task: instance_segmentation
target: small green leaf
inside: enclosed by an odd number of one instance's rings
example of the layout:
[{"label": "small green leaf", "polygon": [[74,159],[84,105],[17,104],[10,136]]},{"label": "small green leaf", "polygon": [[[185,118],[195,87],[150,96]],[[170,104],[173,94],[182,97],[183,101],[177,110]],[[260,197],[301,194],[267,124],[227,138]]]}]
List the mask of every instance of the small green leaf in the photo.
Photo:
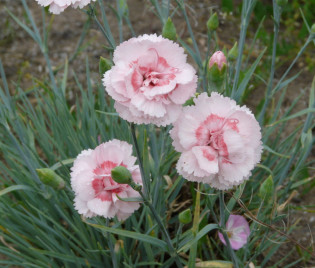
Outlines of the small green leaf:
[{"label": "small green leaf", "polygon": [[228,54],[228,60],[231,61],[235,61],[237,59],[238,55],[238,46],[236,41],[234,45],[229,51]]},{"label": "small green leaf", "polygon": [[177,39],[176,29],[171,19],[172,18],[168,18],[168,19],[164,25],[162,32],[162,36],[165,38],[169,39],[173,41],[176,41]]},{"label": "small green leaf", "polygon": [[207,27],[209,31],[214,31],[218,28],[219,24],[219,20],[216,12],[213,14],[212,14],[207,22]]},{"label": "small green leaf", "polygon": [[259,196],[263,199],[267,201],[271,198],[272,198],[274,191],[274,184],[271,174],[262,184],[260,187],[259,192]]},{"label": "small green leaf", "polygon": [[112,65],[112,64],[108,59],[101,57],[100,56],[99,67],[99,72],[102,77],[103,75],[106,71],[107,71],[111,69]]},{"label": "small green leaf", "polygon": [[184,224],[187,224],[191,222],[192,220],[192,214],[190,208],[189,208],[185,210],[178,214],[180,215],[178,217],[180,222]]}]

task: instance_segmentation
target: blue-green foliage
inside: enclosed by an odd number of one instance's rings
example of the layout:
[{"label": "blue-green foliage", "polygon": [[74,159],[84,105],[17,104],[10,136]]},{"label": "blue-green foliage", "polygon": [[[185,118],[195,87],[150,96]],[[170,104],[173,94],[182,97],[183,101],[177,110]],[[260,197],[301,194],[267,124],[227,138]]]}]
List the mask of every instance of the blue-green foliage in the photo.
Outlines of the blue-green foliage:
[{"label": "blue-green foliage", "polygon": [[[67,78],[69,65],[65,63],[62,78],[58,81],[50,65],[47,48],[47,35],[45,27],[40,33],[24,0],[22,0],[29,23],[25,24],[11,14],[12,18],[25,29],[40,47],[47,64],[49,75],[45,81],[34,81],[32,89],[27,91],[19,87],[9,89],[1,62],[0,69],[2,82],[0,86],[0,145],[1,151],[0,186],[0,252],[7,257],[0,261],[0,265],[18,265],[24,267],[122,267],[171,267],[175,259],[170,258],[165,238],[147,207],[143,206],[123,223],[114,220],[110,221],[100,218],[87,219],[81,218],[72,205],[74,196],[69,183],[71,161],[84,149],[96,147],[99,143],[115,138],[132,143],[131,127],[115,113],[112,99],[107,96],[100,81],[92,87],[88,59],[86,59],[86,84],[81,84],[74,74],[77,86],[75,102],[70,103],[67,98]],[[315,141],[311,131],[314,126],[315,101],[314,97],[315,83],[310,87],[308,107],[298,113],[295,109],[298,98],[283,112],[283,104],[288,84],[293,83],[297,75],[288,76],[291,66],[276,86],[262,78],[263,83],[269,83],[269,92],[262,101],[262,109],[258,109],[258,117],[262,126],[264,150],[261,162],[252,173],[250,180],[225,195],[226,208],[221,205],[221,218],[226,220],[230,213],[246,214],[251,220],[251,236],[246,247],[234,253],[233,262],[240,267],[251,262],[256,264],[259,256],[264,253],[264,261],[258,264],[263,268],[287,238],[269,227],[286,217],[286,210],[276,210],[286,200],[292,191],[310,182],[308,178],[308,156]],[[173,245],[179,253],[189,255],[189,249],[194,248],[196,256],[204,261],[216,259],[231,261],[230,253],[217,238],[215,231],[218,227],[215,221],[219,218],[218,192],[206,185],[201,185],[200,220],[197,233],[193,233],[189,226],[182,229],[176,215],[191,205],[193,212],[196,197],[194,184],[186,181],[177,175],[175,166],[178,155],[172,147],[168,132],[170,128],[158,128],[143,125],[136,128],[136,134],[147,180],[152,205],[171,235]],[[256,60],[251,63],[243,56],[247,26],[256,1],[245,1],[242,12],[242,18],[246,23],[242,25],[237,62],[230,62],[225,83],[225,94],[236,99],[240,103],[250,95],[249,84],[267,50],[260,51]],[[182,12],[192,41],[192,47],[178,36],[178,41],[192,57],[199,68],[199,84],[202,90],[208,90],[203,60],[187,16],[185,1],[177,0],[178,12]],[[67,182],[65,189],[57,191],[43,184],[37,176],[36,169],[51,167]],[[128,16],[128,9],[125,1],[117,1],[116,13],[119,23],[119,38],[123,38],[123,21],[134,34]],[[108,24],[103,2],[99,0],[95,7],[90,7],[90,16],[94,16],[93,10],[100,8],[102,27],[111,48],[116,46]],[[168,1],[151,0],[162,27],[168,18],[173,16]],[[273,183],[273,192],[267,194],[275,202],[269,202],[259,195],[261,185],[268,177]],[[288,122],[295,118],[304,118],[295,123],[295,127],[290,133],[287,129]],[[224,1],[227,11],[234,7],[232,1]],[[312,42],[315,36],[306,37],[305,46]],[[280,92],[275,105],[270,105],[275,99],[275,92]],[[182,263],[187,266],[188,258],[181,257]],[[179,208],[188,198],[193,200]],[[288,235],[295,226],[289,226]],[[277,41],[270,52],[277,48]],[[209,47],[212,36],[208,35]],[[303,46],[297,57],[304,51]],[[269,72],[266,77],[273,79]],[[281,258],[279,265],[285,260]]]}]

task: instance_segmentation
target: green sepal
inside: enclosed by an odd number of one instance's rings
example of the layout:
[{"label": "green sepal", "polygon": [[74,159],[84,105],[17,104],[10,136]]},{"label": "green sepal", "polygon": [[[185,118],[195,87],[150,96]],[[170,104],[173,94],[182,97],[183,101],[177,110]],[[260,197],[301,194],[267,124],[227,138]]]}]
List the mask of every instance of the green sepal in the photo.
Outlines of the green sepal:
[{"label": "green sepal", "polygon": [[215,13],[211,15],[207,22],[207,27],[209,31],[214,31],[218,28],[219,24],[219,21],[217,13],[215,11]]},{"label": "green sepal", "polygon": [[192,214],[190,208],[189,208],[185,210],[180,213],[179,214],[178,219],[179,217],[179,221],[183,224],[187,224],[191,222],[192,220]]},{"label": "green sepal", "polygon": [[114,181],[120,184],[130,184],[132,181],[132,176],[130,172],[126,167],[122,166],[117,166],[111,170],[111,176]]},{"label": "green sepal", "polygon": [[274,184],[271,174],[261,185],[259,190],[259,194],[260,198],[266,201],[267,202],[272,198],[274,191]]},{"label": "green sepal", "polygon": [[43,183],[55,189],[59,190],[64,188],[65,187],[65,183],[64,180],[51,169],[47,168],[43,168],[41,169],[36,169],[38,175],[42,183]]},{"label": "green sepal", "polygon": [[102,77],[104,73],[111,69],[112,65],[112,64],[108,59],[101,57],[100,56],[99,67],[99,72]]},{"label": "green sepal", "polygon": [[177,39],[176,29],[170,17],[169,17],[165,23],[162,31],[162,35],[163,37],[173,41],[176,41]]}]

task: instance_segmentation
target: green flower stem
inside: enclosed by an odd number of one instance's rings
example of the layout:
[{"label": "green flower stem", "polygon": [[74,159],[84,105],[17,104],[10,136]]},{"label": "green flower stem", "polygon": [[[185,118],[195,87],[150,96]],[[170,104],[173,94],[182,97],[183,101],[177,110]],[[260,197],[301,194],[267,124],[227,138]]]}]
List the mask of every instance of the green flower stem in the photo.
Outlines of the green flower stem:
[{"label": "green flower stem", "polygon": [[238,262],[233,249],[232,248],[228,237],[225,230],[225,222],[224,199],[224,192],[222,191],[221,190],[219,194],[220,208],[220,223],[221,231],[223,235],[225,242],[226,240],[226,245],[228,249],[229,253],[231,257],[235,268],[237,268],[239,267]]},{"label": "green flower stem", "polygon": [[135,124],[131,123],[130,126],[132,137],[133,143],[136,150],[136,155],[138,160],[141,176],[143,180],[143,184],[144,192],[145,197],[147,198],[149,193],[148,185],[147,185],[144,171],[143,164],[141,157],[140,151],[139,148],[137,141],[135,130]]},{"label": "green flower stem", "polygon": [[273,45],[272,58],[270,76],[269,82],[267,88],[264,104],[261,112],[258,119],[258,120],[261,126],[262,125],[265,113],[270,100],[270,95],[272,88],[274,78],[275,70],[275,66],[276,54],[278,35],[279,31],[280,17],[280,11],[277,6],[276,2],[275,0],[273,1],[274,19],[274,34]]},{"label": "green flower stem", "polygon": [[210,46],[213,31],[208,31],[207,38],[207,49],[206,54],[204,67],[203,74],[203,84],[204,92],[208,92],[208,85],[207,74],[209,58]]},{"label": "green flower stem", "polygon": [[137,186],[133,186],[131,183],[131,186],[137,191],[138,191],[142,198],[143,198],[144,202],[145,205],[148,206],[151,211],[153,216],[156,220],[159,226],[166,238],[166,241],[168,245],[170,252],[171,257],[174,258],[177,265],[177,267],[183,268],[181,267],[183,267],[179,257],[174,247],[173,247],[171,239],[160,217],[157,213],[152,204],[144,195],[141,190],[142,189],[137,188]]},{"label": "green flower stem", "polygon": [[[110,251],[110,252],[112,259],[113,268],[118,268],[118,265],[116,255],[114,248],[114,246],[111,239],[110,234],[111,233],[107,232],[107,238],[108,244]],[[109,227],[109,219],[106,219],[106,226]]]},{"label": "green flower stem", "polygon": [[180,221],[179,225],[178,230],[176,234],[176,242],[175,246],[176,250],[178,249],[179,239],[180,234],[181,236],[182,230],[183,225]]},{"label": "green flower stem", "polygon": [[235,73],[233,86],[231,96],[231,98],[235,98],[236,93],[240,75],[242,62],[242,57],[244,48],[247,29],[252,11],[255,5],[255,1],[253,0],[247,0],[249,1],[244,1],[242,8],[241,32],[240,34],[239,43],[239,48],[237,60],[235,69]]},{"label": "green flower stem", "polygon": [[90,3],[89,6],[89,10],[88,14],[90,17],[94,19],[103,35],[108,42],[111,48],[113,49],[115,48],[115,44],[113,44],[113,43],[109,37],[107,33],[102,25],[99,21],[95,13],[95,11],[93,7],[92,7]]},{"label": "green flower stem", "polygon": [[122,13],[120,0],[116,0],[117,11],[118,17],[118,22],[119,34],[119,38],[121,44],[123,41],[123,24]]},{"label": "green flower stem", "polygon": [[[197,186],[195,204],[194,217],[193,221],[192,232],[195,238],[199,230],[200,212],[200,186],[198,182]],[[195,244],[191,246],[190,250],[189,255],[188,267],[193,268],[195,267],[196,262],[197,250],[198,246],[198,242],[195,243]]]},{"label": "green flower stem", "polygon": [[182,267],[182,265],[179,257],[174,247],[173,247],[171,239],[160,217],[153,206],[151,201],[148,196],[148,190],[147,186],[145,182],[143,163],[141,157],[139,148],[136,137],[135,129],[135,125],[131,122],[130,127],[133,141],[136,151],[137,158],[139,163],[140,172],[143,179],[144,194],[142,191],[140,187],[133,182],[129,185],[135,190],[138,191],[141,196],[143,199],[145,205],[148,206],[157,222],[159,226],[166,238],[166,241],[168,245],[170,252],[171,257],[175,258],[176,263],[178,267]]}]

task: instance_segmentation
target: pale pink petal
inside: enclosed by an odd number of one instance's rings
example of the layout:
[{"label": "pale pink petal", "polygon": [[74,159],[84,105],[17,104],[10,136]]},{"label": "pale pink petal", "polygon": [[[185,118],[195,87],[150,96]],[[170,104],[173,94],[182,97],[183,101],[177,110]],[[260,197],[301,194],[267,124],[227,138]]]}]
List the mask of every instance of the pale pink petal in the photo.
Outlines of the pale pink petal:
[{"label": "pale pink petal", "polygon": [[[105,74],[103,81],[105,89],[108,93],[115,101],[115,109],[124,120],[138,124],[147,124],[152,123],[160,126],[164,126],[175,122],[179,114],[182,104],[190,98],[195,93],[197,85],[197,80],[194,69],[186,61],[186,56],[183,49],[173,42],[160,36],[154,35],[144,35],[129,40],[121,44],[115,49],[113,58],[114,64],[109,74]],[[176,112],[170,115],[169,111]]]},{"label": "pale pink petal", "polygon": [[134,96],[135,97],[131,100],[131,104],[140,111],[144,113],[144,115],[146,115],[154,117],[162,117],[165,115],[166,111],[166,110],[163,103],[164,102],[151,100],[146,99],[144,95],[140,94],[138,94]]},{"label": "pale pink petal", "polygon": [[112,218],[116,216],[120,219],[125,219],[133,213],[140,206],[139,202],[135,202],[131,203],[119,200],[117,194],[122,198],[139,197],[139,193],[134,190],[127,184],[120,184],[114,181],[111,177],[111,169],[119,165],[125,166],[131,172],[133,180],[138,184],[142,185],[142,181],[139,166],[135,165],[136,158],[132,154],[132,146],[126,142],[113,139],[105,143],[101,144],[93,150],[85,150],[77,157],[71,170],[71,185],[75,195],[75,207],[79,213],[87,217],[102,216],[108,218]]},{"label": "pale pink petal", "polygon": [[196,158],[199,166],[200,168],[210,174],[214,174],[218,172],[218,156],[216,151],[212,148],[208,146],[196,146],[192,148],[192,151]]},{"label": "pale pink petal", "polygon": [[[230,242],[231,246],[234,250],[237,250],[243,247],[247,242],[247,240],[250,234],[250,230],[249,225],[245,218],[243,216],[237,215],[232,215],[232,213],[229,217],[228,221],[226,223],[226,230],[228,238]],[[227,244],[224,238],[222,233],[218,233],[220,241],[225,245]]]},{"label": "pale pink petal", "polygon": [[210,184],[213,187],[222,190],[226,190],[242,183],[249,178],[254,167],[260,160],[262,149],[260,126],[250,111],[245,106],[241,107],[237,105],[235,101],[213,92],[209,98],[206,93],[201,93],[194,101],[195,105],[184,107],[181,115],[174,124],[174,128],[170,132],[174,147],[178,151],[182,153],[177,165],[178,172],[188,180],[195,181],[199,181]]},{"label": "pale pink petal", "polygon": [[189,99],[194,96],[194,94],[196,90],[195,89],[197,86],[197,76],[195,75],[191,82],[190,82],[186,84],[178,84],[174,90],[173,90],[169,96],[172,101],[177,104],[183,104]]}]

